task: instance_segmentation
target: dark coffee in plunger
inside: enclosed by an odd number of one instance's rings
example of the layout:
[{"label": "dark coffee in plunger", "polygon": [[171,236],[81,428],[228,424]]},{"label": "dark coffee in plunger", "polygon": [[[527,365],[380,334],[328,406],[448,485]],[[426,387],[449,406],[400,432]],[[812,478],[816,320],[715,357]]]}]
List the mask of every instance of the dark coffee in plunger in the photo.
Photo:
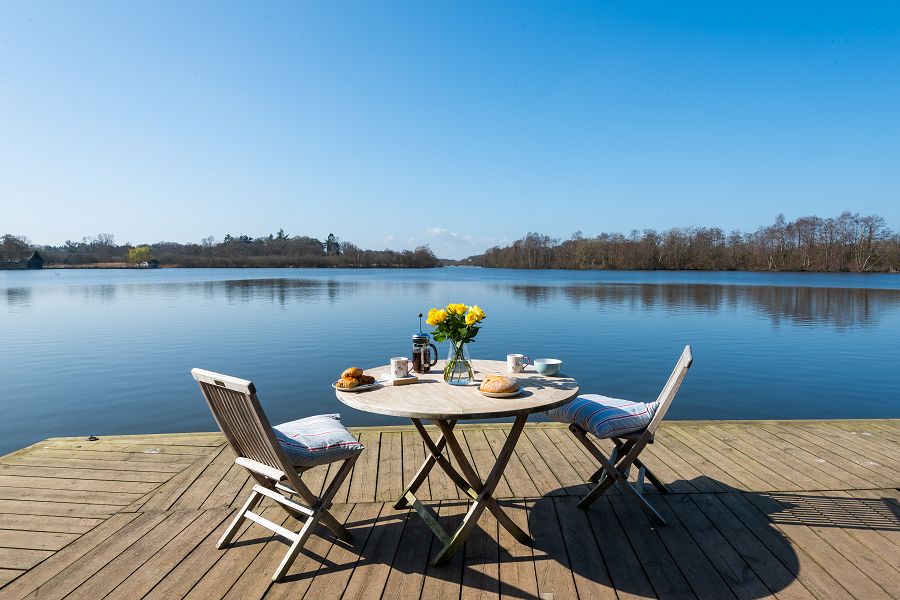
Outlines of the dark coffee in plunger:
[{"label": "dark coffee in plunger", "polygon": [[412,352],[411,356],[412,364],[412,370],[417,373],[428,373],[431,367],[435,365],[437,361],[437,347],[431,342],[430,335],[421,331],[421,319],[423,315],[419,313],[420,323],[420,331],[412,336]]}]

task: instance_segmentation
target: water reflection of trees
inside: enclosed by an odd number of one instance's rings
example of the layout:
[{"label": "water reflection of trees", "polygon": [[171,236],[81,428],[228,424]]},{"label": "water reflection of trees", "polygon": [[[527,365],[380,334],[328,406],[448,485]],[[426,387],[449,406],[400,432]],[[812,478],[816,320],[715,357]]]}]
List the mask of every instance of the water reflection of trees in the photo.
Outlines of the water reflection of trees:
[{"label": "water reflection of trees", "polygon": [[70,297],[80,297],[83,301],[88,302],[98,301],[102,303],[115,302],[120,286],[112,284],[104,284],[102,285],[70,286],[66,288],[67,292]]},{"label": "water reflection of trees", "polygon": [[192,283],[166,284],[168,293],[189,295],[201,291],[206,299],[212,300],[221,297],[230,302],[265,302],[280,304],[326,300],[331,303],[350,296],[375,293],[424,294],[432,284],[428,282],[402,281],[370,281],[323,279],[274,279],[258,279],[215,281]]},{"label": "water reflection of trees", "polygon": [[[837,327],[874,326],[888,311],[900,309],[900,291],[875,289],[761,286],[658,284],[539,285],[492,284],[489,289],[509,295],[530,305],[539,305],[565,300],[576,305],[586,303],[637,310],[699,311],[711,313],[745,308],[749,308],[778,322],[787,320],[800,324],[827,324]],[[85,302],[115,302],[118,294],[127,297],[161,295],[171,298],[186,297],[212,302],[224,298],[227,302],[285,304],[326,301],[332,303],[358,295],[428,296],[434,283],[428,281],[279,278],[265,279],[241,279],[221,281],[151,283],[142,284],[69,286],[66,293]],[[15,308],[29,308],[34,291],[28,287],[12,287],[5,290],[6,305]]]},{"label": "water reflection of trees", "polygon": [[590,303],[641,310],[698,311],[714,313],[730,309],[750,308],[769,317],[776,322],[786,319],[799,324],[828,324],[837,327],[866,326],[876,324],[883,314],[900,306],[900,291],[873,289],[758,286],[747,286],[624,284],[601,285],[550,286],[532,285],[494,286],[508,290],[513,297],[532,305],[541,304],[563,298],[574,304]]},{"label": "water reflection of trees", "polygon": [[[114,302],[119,294],[126,298],[160,296],[170,298],[201,298],[205,301],[212,302],[224,298],[227,302],[246,303],[267,303],[283,305],[296,302],[308,302],[325,301],[332,303],[360,294],[387,294],[417,296],[425,296],[433,284],[429,282],[409,281],[318,279],[294,279],[273,278],[269,279],[247,279],[216,281],[69,286],[65,293],[84,302]],[[27,308],[31,305],[32,288],[18,287],[5,289],[6,302],[7,306]]]},{"label": "water reflection of trees", "polygon": [[307,302],[327,297],[329,301],[333,302],[337,296],[333,292],[333,281],[320,281],[300,279],[264,279],[262,280],[236,280],[204,282],[205,292],[212,298],[223,296],[229,302],[266,302],[282,305],[293,302]]},{"label": "water reflection of trees", "polygon": [[223,298],[230,303],[266,303],[283,305],[294,302],[311,302],[320,300],[335,301],[342,295],[356,294],[357,282],[341,282],[333,280],[320,280],[272,278],[270,279],[248,279],[193,282],[175,282],[139,284],[128,285],[127,289],[130,294],[141,296],[159,295],[175,298],[179,297],[196,298],[201,297],[209,303]]},{"label": "water reflection of trees", "polygon": [[272,303],[283,304],[294,302],[315,301],[325,299],[331,304],[343,298],[362,294],[384,293],[404,295],[424,295],[430,288],[433,283],[417,281],[351,280],[276,279],[237,280],[206,282],[207,292],[213,295],[224,294],[228,301],[252,302],[267,301]]},{"label": "water reflection of trees", "polygon": [[30,305],[32,293],[31,288],[23,287],[18,287],[14,288],[6,288],[6,297],[7,305],[11,307],[26,307]]}]

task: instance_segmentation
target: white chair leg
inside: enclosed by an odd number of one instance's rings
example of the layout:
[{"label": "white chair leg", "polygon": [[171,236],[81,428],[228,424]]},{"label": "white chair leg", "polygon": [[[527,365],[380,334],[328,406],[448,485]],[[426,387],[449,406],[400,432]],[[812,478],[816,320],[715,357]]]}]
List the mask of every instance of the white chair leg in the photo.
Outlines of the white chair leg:
[{"label": "white chair leg", "polygon": [[299,533],[297,538],[292,544],[273,575],[272,580],[274,582],[280,581],[286,574],[312,532],[320,517],[320,513],[317,512],[308,518]]},{"label": "white chair leg", "polygon": [[228,545],[236,533],[239,527],[246,517],[246,513],[252,511],[260,501],[263,496],[254,490],[250,496],[235,517],[216,545],[216,549],[221,549]]},{"label": "white chair leg", "polygon": [[340,540],[348,543],[352,541],[352,536],[340,522],[336,520],[329,511],[333,499],[343,482],[350,473],[359,455],[359,454],[345,460],[330,485],[325,491],[316,506],[319,508],[317,518]]}]

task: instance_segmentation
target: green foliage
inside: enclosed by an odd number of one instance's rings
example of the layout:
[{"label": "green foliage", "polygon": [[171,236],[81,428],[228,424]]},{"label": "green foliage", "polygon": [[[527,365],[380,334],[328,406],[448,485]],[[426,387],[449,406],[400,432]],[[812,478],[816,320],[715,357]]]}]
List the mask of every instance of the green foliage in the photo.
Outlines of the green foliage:
[{"label": "green foliage", "polygon": [[139,247],[128,249],[128,262],[134,264],[138,264],[149,261],[151,257],[151,251],[149,247],[145,246]]}]

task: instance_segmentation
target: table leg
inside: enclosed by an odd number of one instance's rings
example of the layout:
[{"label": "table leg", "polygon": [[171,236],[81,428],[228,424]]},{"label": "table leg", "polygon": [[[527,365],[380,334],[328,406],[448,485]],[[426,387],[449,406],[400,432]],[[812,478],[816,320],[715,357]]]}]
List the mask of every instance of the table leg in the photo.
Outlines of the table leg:
[{"label": "table leg", "polygon": [[[442,453],[447,441],[443,433],[439,436],[438,441],[434,442],[419,418],[411,420],[425,443],[429,454],[413,478],[393,505],[394,509],[403,509],[410,505],[415,498],[415,493],[425,480],[436,463],[440,464],[445,462],[449,463]],[[457,486],[467,488],[469,487],[461,477],[451,477]],[[448,421],[450,430],[455,426],[456,421]],[[469,494],[474,498],[474,493]]]},{"label": "table leg", "polygon": [[[437,449],[421,422],[419,422],[418,429],[423,438],[427,447],[435,454],[435,461],[450,478],[456,486],[473,499],[477,497],[477,491],[472,487],[467,479],[456,470],[450,462],[448,458],[444,456],[442,452],[435,453]],[[442,430],[440,439],[448,443],[452,440],[455,441],[455,437],[451,430],[457,421],[445,421],[448,425],[445,429],[449,434]]]},{"label": "table leg", "polygon": [[504,528],[519,542],[530,545],[534,542],[531,537],[514,523],[492,496],[508,463],[512,456],[515,446],[527,420],[527,415],[522,415],[517,417],[499,454],[493,467],[483,483],[467,458],[448,423],[444,421],[436,421],[456,461],[477,494],[475,501],[464,518],[463,522],[433,562],[435,566],[445,563],[461,548],[484,509],[487,508]]},{"label": "table leg", "polygon": [[[519,541],[529,545],[533,543],[532,538],[514,523],[492,496],[509,461],[526,422],[527,414],[516,418],[487,478],[482,482],[476,471],[469,461],[454,433],[456,421],[444,420],[434,420],[442,433],[435,443],[419,419],[411,419],[429,451],[429,455],[394,506],[400,509],[410,505],[420,515],[444,546],[431,564],[438,566],[447,562],[464,544],[483,511],[487,509],[496,517],[499,523]],[[448,534],[438,522],[436,514],[416,498],[414,493],[423,482],[436,463],[455,484],[474,500],[463,520],[462,524],[453,534]],[[461,475],[441,452],[448,446],[462,472]]]}]

